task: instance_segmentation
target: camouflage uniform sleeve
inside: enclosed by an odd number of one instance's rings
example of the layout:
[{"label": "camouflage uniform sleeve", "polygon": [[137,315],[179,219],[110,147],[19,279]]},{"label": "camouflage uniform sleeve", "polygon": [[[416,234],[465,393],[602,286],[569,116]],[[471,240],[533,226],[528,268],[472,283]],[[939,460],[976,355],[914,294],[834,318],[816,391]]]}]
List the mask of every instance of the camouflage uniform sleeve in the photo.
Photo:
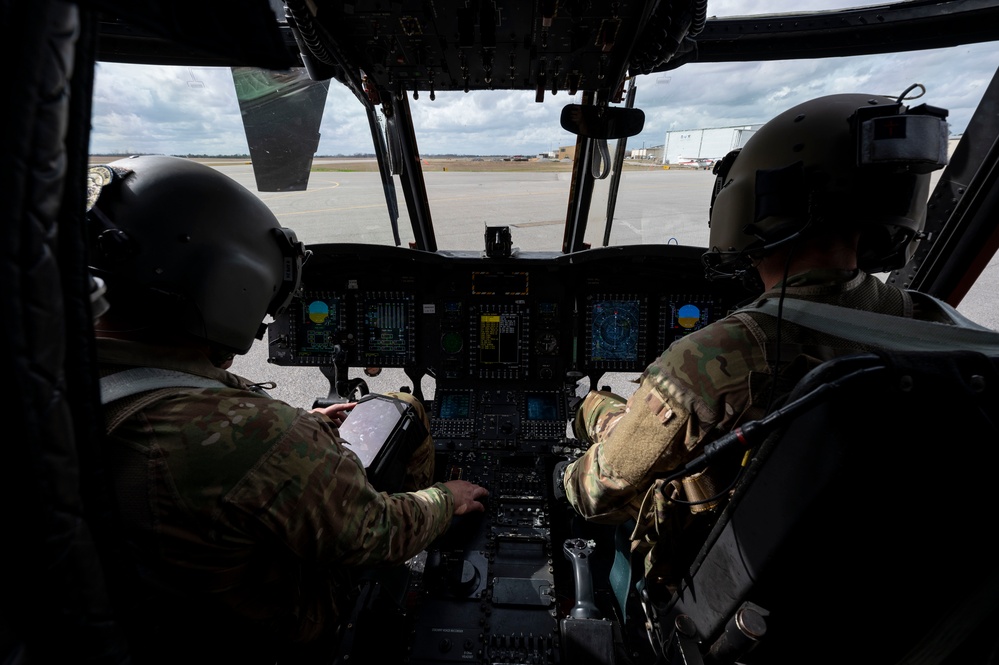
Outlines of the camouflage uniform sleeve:
[{"label": "camouflage uniform sleeve", "polygon": [[331,426],[324,418],[302,411],[290,429],[233,491],[231,505],[248,507],[253,517],[303,559],[331,565],[377,565],[403,562],[421,551],[447,528],[454,511],[454,497],[442,483],[418,491],[394,494],[380,493],[371,486],[359,459],[342,445]]},{"label": "camouflage uniform sleeve", "polygon": [[567,468],[564,480],[568,499],[580,514],[591,520],[618,523],[638,517],[646,494],[657,478],[664,477],[698,454],[706,442],[738,421],[750,403],[748,391],[748,374],[764,365],[760,344],[739,321],[727,320],[707,327],[676,342],[645,370],[635,393],[623,406],[620,397],[606,393],[591,393],[584,401],[577,416],[576,429],[586,429],[583,438],[593,443],[583,456]]},{"label": "camouflage uniform sleeve", "polygon": [[670,406],[666,398],[643,377],[638,389],[626,403],[621,402],[619,397],[605,393],[590,393],[576,416],[587,424],[586,434],[593,443],[586,453],[567,468],[564,477],[567,499],[582,516],[597,522],[618,523],[637,517],[643,496],[659,471],[675,463],[676,441],[683,441],[686,428],[686,413],[681,409]]},{"label": "camouflage uniform sleeve", "polygon": [[579,439],[588,443],[596,443],[602,439],[604,434],[611,431],[615,424],[626,411],[627,403],[626,399],[611,392],[603,391],[589,391],[576,413],[573,425],[574,434]]}]

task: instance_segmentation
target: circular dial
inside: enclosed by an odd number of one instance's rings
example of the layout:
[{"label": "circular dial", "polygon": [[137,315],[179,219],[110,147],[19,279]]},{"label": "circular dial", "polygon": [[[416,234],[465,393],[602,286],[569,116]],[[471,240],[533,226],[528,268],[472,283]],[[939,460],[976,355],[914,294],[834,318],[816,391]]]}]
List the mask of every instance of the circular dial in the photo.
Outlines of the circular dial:
[{"label": "circular dial", "polygon": [[539,354],[550,355],[555,354],[558,349],[558,337],[553,333],[547,332],[540,335],[536,342],[536,350]]},{"label": "circular dial", "polygon": [[463,347],[463,340],[460,334],[454,331],[444,332],[441,338],[441,348],[446,352],[452,354],[460,352]]}]

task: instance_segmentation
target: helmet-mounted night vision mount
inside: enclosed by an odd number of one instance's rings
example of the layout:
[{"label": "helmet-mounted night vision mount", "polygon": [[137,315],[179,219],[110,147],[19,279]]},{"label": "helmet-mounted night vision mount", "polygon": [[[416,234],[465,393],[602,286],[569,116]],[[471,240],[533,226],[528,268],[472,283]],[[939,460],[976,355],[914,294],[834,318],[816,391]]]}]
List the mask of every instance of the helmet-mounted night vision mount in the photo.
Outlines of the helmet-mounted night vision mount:
[{"label": "helmet-mounted night vision mount", "polygon": [[946,166],[949,134],[946,110],[924,104],[907,110],[899,102],[894,109],[890,106],[859,107],[852,122],[856,126],[857,164],[859,168],[878,167],[911,173],[926,174]]}]

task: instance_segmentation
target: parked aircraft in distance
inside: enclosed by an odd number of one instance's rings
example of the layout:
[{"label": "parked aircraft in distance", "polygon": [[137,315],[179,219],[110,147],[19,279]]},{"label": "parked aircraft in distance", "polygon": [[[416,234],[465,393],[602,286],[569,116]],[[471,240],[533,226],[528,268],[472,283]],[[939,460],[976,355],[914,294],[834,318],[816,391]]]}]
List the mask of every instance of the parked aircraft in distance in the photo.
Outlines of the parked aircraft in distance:
[{"label": "parked aircraft in distance", "polygon": [[710,158],[692,157],[678,157],[673,163],[673,165],[677,166],[693,168],[708,169],[713,167],[715,160]]}]

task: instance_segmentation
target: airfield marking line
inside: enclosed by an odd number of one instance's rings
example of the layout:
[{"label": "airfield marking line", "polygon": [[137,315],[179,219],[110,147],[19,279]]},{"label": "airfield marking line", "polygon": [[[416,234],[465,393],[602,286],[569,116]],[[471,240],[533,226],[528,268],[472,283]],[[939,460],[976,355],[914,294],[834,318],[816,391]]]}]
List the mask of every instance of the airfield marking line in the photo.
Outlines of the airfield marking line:
[{"label": "airfield marking line", "polygon": [[384,203],[359,205],[336,207],[331,207],[318,209],[282,212],[275,215],[279,217],[318,213],[332,212],[352,210],[378,208],[386,208]]},{"label": "airfield marking line", "polygon": [[[263,192],[255,191],[255,193],[261,196],[267,194],[267,201],[286,198],[293,196],[299,196],[303,193],[300,191],[278,192]],[[314,188],[311,182],[309,187],[306,190],[310,192],[320,192],[329,189],[336,189],[342,184],[338,181],[334,181],[333,183]]]},{"label": "airfield marking line", "polygon": [[518,223],[514,223],[510,224],[515,228],[523,228],[556,225],[565,225],[565,219],[554,219],[556,220],[541,221]]},{"label": "airfield marking line", "polygon": [[437,202],[450,202],[466,200],[475,200],[479,201],[488,200],[504,200],[513,197],[523,197],[553,195],[557,194],[561,197],[565,197],[565,192],[529,191],[530,192],[512,193],[507,193],[485,196],[481,194],[466,195],[460,196],[452,196],[441,198],[434,198],[428,191],[428,197],[431,208]]}]

